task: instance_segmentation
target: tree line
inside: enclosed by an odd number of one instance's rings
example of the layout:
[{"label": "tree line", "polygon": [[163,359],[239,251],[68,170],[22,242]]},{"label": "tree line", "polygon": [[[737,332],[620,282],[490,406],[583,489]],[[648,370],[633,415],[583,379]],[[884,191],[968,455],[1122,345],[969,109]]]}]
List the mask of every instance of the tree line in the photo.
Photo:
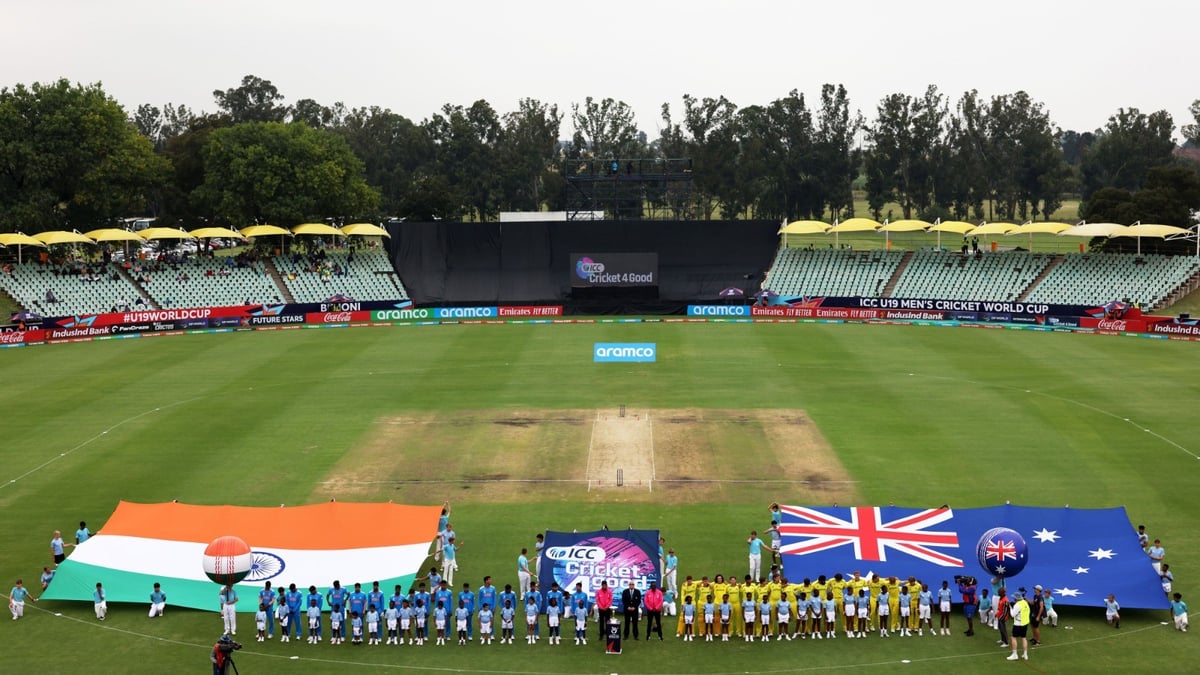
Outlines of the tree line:
[{"label": "tree line", "polygon": [[[289,104],[271,81],[250,75],[234,87],[213,91],[215,112],[195,111],[184,105],[145,103],[128,112],[97,84],[37,83],[0,89],[0,229],[33,232],[64,227],[96,228],[128,215],[154,215],[165,225],[276,223],[286,225],[317,219],[488,219],[505,210],[561,210],[564,200],[563,159],[692,159],[695,190],[688,212],[704,218],[825,219],[854,217],[991,220],[1045,219],[1060,207],[1065,195],[1079,195],[1086,219],[1189,225],[1189,210],[1200,208],[1200,178],[1187,150],[1200,145],[1200,99],[1190,107],[1196,123],[1182,126],[1185,150],[1176,148],[1174,121],[1166,111],[1117,110],[1098,130],[1060,130],[1042,104],[1023,91],[986,98],[971,90],[953,100],[932,85],[919,95],[895,93],[881,99],[869,119],[852,106],[846,87],[826,83],[812,101],[796,89],[769,103],[741,107],[726,98],[684,96],[680,105],[662,104],[659,137],[649,141],[626,102],[590,97],[566,110],[532,98],[519,99],[515,110],[501,114],[485,99],[466,106],[449,104],[419,122],[379,106],[352,108],[303,98]],[[865,194],[868,214],[856,213],[855,194]],[[575,132],[562,140],[563,123],[569,119]]]}]

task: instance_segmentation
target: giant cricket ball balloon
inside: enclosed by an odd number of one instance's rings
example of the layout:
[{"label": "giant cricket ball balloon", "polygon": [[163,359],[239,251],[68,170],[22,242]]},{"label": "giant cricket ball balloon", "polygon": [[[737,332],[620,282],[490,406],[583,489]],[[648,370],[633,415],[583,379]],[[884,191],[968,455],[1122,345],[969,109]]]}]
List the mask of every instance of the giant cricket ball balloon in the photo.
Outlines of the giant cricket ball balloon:
[{"label": "giant cricket ball balloon", "polygon": [[203,563],[205,574],[213,581],[219,584],[235,584],[243,580],[251,570],[253,558],[250,547],[239,537],[229,535],[219,537],[208,544],[204,552]]},{"label": "giant cricket ball balloon", "polygon": [[984,532],[977,545],[977,555],[980,565],[991,575],[1002,578],[1013,577],[1022,571],[1028,562],[1028,547],[1022,536],[1011,528],[997,527]]}]

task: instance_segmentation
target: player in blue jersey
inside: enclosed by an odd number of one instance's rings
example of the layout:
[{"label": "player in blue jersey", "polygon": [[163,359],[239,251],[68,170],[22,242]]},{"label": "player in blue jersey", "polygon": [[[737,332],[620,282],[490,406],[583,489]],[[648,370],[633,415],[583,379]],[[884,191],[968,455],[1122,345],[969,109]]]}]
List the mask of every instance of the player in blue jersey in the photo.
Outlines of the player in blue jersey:
[{"label": "player in blue jersey", "polygon": [[266,621],[267,628],[266,633],[266,639],[273,639],[275,627],[275,604],[276,596],[270,581],[266,581],[263,589],[259,594],[259,598],[260,604],[265,606],[267,614]]},{"label": "player in blue jersey", "polygon": [[466,628],[466,639],[473,642],[473,628],[476,605],[476,594],[472,591],[469,583],[464,583],[462,590],[459,594],[460,601],[464,603],[468,613]]}]

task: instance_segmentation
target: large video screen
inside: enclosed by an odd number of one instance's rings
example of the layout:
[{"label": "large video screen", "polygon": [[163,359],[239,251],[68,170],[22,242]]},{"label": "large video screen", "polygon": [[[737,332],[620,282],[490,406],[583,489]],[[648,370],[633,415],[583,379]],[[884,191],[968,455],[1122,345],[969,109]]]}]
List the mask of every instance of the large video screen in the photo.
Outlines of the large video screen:
[{"label": "large video screen", "polygon": [[583,288],[624,287],[635,286],[657,286],[659,282],[658,263],[657,253],[571,253],[571,287]]}]

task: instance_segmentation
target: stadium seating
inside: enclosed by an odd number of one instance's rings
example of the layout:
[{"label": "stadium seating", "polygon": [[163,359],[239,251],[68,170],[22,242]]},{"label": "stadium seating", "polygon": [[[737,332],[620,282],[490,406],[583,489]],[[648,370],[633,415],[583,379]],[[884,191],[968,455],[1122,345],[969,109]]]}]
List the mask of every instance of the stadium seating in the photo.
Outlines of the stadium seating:
[{"label": "stadium seating", "polygon": [[206,258],[190,258],[182,263],[167,266],[156,272],[147,270],[133,274],[159,306],[165,308],[220,306],[283,303],[283,294],[266,272],[264,264],[260,262],[250,262],[239,265],[230,257]]},{"label": "stadium seating", "polygon": [[1127,299],[1146,308],[1153,308],[1200,269],[1200,259],[1193,256],[1178,256],[1122,254],[1072,254],[1064,257],[1029,294],[1026,299],[1030,302],[1083,305],[1096,305],[1115,300]]},{"label": "stadium seating", "polygon": [[766,287],[783,296],[813,295],[844,296],[880,296],[903,257],[903,252],[878,250],[866,251],[855,251],[847,249],[814,249],[780,248],[768,275]]},{"label": "stadium seating", "polygon": [[1053,259],[1052,255],[1015,251],[995,253],[984,253],[979,257],[934,250],[921,250],[914,253],[909,263],[901,274],[890,295],[899,298],[930,298],[1014,301],[1031,284]]},{"label": "stadium seating", "polygon": [[352,259],[346,249],[326,249],[325,262],[317,271],[312,271],[312,264],[305,260],[295,262],[286,256],[279,256],[274,259],[274,264],[284,284],[297,303],[321,302],[336,295],[345,296],[361,301],[406,299],[408,296],[385,251],[381,249],[363,249],[355,249]]},{"label": "stadium seating", "polygon": [[[116,265],[99,263],[73,263],[66,265],[44,265],[33,261],[20,264],[11,263],[11,272],[0,274],[0,288],[4,289],[26,310],[45,316],[70,316],[108,311],[133,307],[141,296],[137,288],[124,276],[119,273]],[[55,296],[56,302],[47,302],[47,291]],[[84,269],[91,271],[85,276]]]}]

